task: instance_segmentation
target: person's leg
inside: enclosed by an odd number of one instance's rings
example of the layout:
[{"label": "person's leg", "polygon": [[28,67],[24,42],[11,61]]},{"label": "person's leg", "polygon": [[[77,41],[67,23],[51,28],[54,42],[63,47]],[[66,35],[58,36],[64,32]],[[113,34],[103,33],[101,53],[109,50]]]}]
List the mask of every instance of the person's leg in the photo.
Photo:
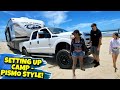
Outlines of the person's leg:
[{"label": "person's leg", "polygon": [[112,54],[113,63],[113,67],[116,68],[116,65],[115,60],[116,62],[115,58],[115,54]]},{"label": "person's leg", "polygon": [[[116,64],[118,56],[118,54],[116,54],[115,57],[115,64]],[[117,64],[115,70],[116,73],[117,68]]]},{"label": "person's leg", "polygon": [[100,61],[99,57],[100,49],[98,52],[97,48],[99,47],[95,47],[95,53],[96,61],[99,62]]},{"label": "person's leg", "polygon": [[117,61],[118,55],[117,53],[115,56],[115,63]]},{"label": "person's leg", "polygon": [[81,70],[85,71],[85,68],[83,66],[83,58],[84,57],[80,56],[79,57],[80,66]]},{"label": "person's leg", "polygon": [[100,55],[96,55],[96,61],[99,62],[100,61],[99,56]]},{"label": "person's leg", "polygon": [[77,57],[73,56],[72,55],[73,63],[72,69],[73,71],[73,77],[77,76],[75,74],[76,65],[77,61]]},{"label": "person's leg", "polygon": [[96,67],[100,65],[99,60],[100,62],[99,56],[99,52],[101,52],[97,50],[97,47],[95,47],[95,52],[96,62],[94,67]]},{"label": "person's leg", "polygon": [[99,60],[99,55],[96,55],[97,59],[96,57],[96,62],[94,67],[96,67],[100,65]]},{"label": "person's leg", "polygon": [[113,64],[114,69],[115,67],[115,73],[116,71],[116,55],[114,54],[112,54]]},{"label": "person's leg", "polygon": [[94,59],[93,63],[96,64],[97,62],[97,55],[95,54],[93,54],[93,61]]},{"label": "person's leg", "polygon": [[95,54],[91,54],[93,55],[93,59],[96,60],[96,58],[97,58]]},{"label": "person's leg", "polygon": [[91,48],[91,53],[93,57],[93,61],[94,60],[92,63],[96,63],[96,58],[95,51],[95,47],[93,45]]},{"label": "person's leg", "polygon": [[80,64],[80,66],[81,70],[85,71],[83,64],[83,58],[85,54],[82,50],[80,53],[79,51],[79,56],[78,56]]}]

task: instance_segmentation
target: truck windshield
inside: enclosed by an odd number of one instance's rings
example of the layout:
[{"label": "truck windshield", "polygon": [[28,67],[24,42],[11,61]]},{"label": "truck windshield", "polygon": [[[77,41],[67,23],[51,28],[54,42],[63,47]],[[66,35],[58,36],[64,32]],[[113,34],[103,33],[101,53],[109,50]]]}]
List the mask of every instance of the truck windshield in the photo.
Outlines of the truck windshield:
[{"label": "truck windshield", "polygon": [[57,34],[65,32],[69,32],[68,31],[60,28],[49,28],[49,29],[53,34]]}]

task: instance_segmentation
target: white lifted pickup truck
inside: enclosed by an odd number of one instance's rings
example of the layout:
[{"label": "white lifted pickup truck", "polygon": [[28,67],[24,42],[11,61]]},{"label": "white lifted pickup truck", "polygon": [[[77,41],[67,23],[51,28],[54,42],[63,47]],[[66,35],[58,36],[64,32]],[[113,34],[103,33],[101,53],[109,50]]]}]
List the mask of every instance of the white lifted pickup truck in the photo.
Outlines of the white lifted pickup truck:
[{"label": "white lifted pickup truck", "polygon": [[[33,31],[31,34],[30,39],[27,41],[26,41],[19,43],[19,49],[22,54],[25,55],[30,56],[28,55],[34,56],[47,55],[51,56],[55,56],[56,59],[58,64],[60,67],[61,68],[68,69],[66,68],[71,68],[72,66],[72,61],[69,57],[70,49],[71,40],[70,36],[72,35],[72,32],[69,32],[63,29],[59,28],[52,28],[44,27],[38,30]],[[88,43],[90,38],[90,34],[86,32],[87,33],[83,32],[80,32],[82,33],[82,37],[85,41],[85,42],[87,49],[86,55],[89,55],[90,53],[90,45]]]}]

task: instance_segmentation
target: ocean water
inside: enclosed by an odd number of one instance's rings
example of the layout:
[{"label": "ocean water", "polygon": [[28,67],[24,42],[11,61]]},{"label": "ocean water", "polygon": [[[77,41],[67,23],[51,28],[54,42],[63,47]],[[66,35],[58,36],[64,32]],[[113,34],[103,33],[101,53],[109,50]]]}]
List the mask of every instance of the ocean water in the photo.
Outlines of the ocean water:
[{"label": "ocean water", "polygon": [[112,37],[112,34],[116,32],[118,33],[118,30],[114,30],[116,31],[104,31],[102,32],[102,36],[107,37]]}]

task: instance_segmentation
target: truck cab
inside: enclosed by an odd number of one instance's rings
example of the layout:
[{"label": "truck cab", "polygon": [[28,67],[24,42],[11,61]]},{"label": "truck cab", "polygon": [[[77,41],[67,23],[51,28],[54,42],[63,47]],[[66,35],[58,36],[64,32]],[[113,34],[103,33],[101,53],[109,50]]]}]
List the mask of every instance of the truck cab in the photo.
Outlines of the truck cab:
[{"label": "truck cab", "polygon": [[[27,51],[32,54],[38,54],[36,53],[43,54],[50,54],[48,53],[53,54],[55,53],[55,46],[54,45],[56,40],[58,39],[62,39],[62,37],[59,37],[57,34],[57,32],[50,31],[53,29],[51,28],[45,27],[43,28],[42,28],[38,30],[32,32],[30,37],[29,41],[28,41],[21,43],[20,51],[22,52],[22,46],[26,47],[30,47],[26,49],[28,50]],[[63,29],[58,28],[53,28],[57,30],[58,29],[59,31]]]}]

